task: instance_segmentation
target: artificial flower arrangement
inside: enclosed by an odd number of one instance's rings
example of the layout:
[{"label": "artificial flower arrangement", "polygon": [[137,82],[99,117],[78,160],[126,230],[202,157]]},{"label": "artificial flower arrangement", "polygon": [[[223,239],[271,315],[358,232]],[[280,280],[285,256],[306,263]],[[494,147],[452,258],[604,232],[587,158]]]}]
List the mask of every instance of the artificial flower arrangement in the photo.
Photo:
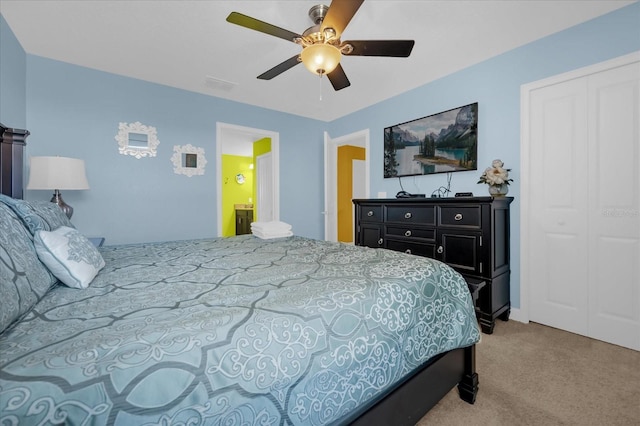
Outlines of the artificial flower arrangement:
[{"label": "artificial flower arrangement", "polygon": [[497,159],[492,161],[492,166],[485,169],[485,170],[479,179],[478,184],[485,183],[491,186],[501,186],[505,184],[508,185],[514,180],[509,178],[509,172],[511,169],[504,168],[504,163],[499,159]]}]

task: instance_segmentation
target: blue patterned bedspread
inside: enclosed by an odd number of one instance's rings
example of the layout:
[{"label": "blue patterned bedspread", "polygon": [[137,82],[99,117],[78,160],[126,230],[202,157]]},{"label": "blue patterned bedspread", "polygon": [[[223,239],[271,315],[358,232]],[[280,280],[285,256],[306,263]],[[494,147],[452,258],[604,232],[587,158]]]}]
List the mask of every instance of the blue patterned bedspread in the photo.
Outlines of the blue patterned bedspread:
[{"label": "blue patterned bedspread", "polygon": [[53,288],[22,321],[0,334],[0,424],[139,425],[199,424],[248,425],[285,424],[314,425],[338,423],[436,354],[478,342],[479,334],[470,296],[464,279],[449,267],[434,260],[395,252],[292,237],[264,241],[248,235],[230,238],[105,247],[100,250],[107,264],[88,289],[80,290],[59,285]]}]

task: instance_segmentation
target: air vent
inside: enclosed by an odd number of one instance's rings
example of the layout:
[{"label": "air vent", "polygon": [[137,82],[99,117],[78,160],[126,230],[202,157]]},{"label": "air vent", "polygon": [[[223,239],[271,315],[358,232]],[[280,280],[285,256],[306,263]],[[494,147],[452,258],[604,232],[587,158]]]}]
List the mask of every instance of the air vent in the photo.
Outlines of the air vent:
[{"label": "air vent", "polygon": [[234,87],[238,85],[238,83],[233,82],[207,75],[205,78],[205,85],[210,88],[215,89],[226,91],[230,91]]}]

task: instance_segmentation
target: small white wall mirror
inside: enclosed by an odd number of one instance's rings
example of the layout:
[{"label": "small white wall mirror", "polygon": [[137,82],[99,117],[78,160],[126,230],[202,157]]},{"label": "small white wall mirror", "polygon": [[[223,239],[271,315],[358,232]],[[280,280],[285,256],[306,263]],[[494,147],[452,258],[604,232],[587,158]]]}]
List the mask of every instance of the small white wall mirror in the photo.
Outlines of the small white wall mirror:
[{"label": "small white wall mirror", "polygon": [[148,156],[155,157],[157,153],[157,147],[160,143],[157,137],[156,127],[143,125],[139,122],[129,123],[120,122],[119,125],[119,131],[115,138],[118,143],[120,154],[133,156],[138,159]]},{"label": "small white wall mirror", "polygon": [[197,175],[204,175],[206,165],[207,161],[204,154],[204,148],[196,147],[190,144],[181,146],[175,145],[173,149],[174,153],[171,159],[174,166],[174,173],[181,174],[191,177]]}]

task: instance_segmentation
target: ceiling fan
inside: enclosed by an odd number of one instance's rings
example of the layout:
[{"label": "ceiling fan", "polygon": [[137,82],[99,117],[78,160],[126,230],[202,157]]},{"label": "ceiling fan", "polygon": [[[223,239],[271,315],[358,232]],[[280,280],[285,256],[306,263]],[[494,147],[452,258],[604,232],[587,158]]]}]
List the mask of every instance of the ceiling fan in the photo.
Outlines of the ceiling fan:
[{"label": "ceiling fan", "polygon": [[309,16],[315,25],[304,31],[301,35],[234,11],[227,17],[227,21],[250,29],[287,40],[299,45],[303,48],[300,54],[295,55],[258,76],[258,79],[269,80],[302,62],[310,72],[321,76],[326,74],[332,85],[336,91],[348,87],[350,83],[340,63],[341,55],[352,56],[408,57],[414,45],[414,40],[357,40],[341,41],[340,36],[359,8],[364,0],[333,0],[329,7],[321,4],[312,7],[309,11]]}]

